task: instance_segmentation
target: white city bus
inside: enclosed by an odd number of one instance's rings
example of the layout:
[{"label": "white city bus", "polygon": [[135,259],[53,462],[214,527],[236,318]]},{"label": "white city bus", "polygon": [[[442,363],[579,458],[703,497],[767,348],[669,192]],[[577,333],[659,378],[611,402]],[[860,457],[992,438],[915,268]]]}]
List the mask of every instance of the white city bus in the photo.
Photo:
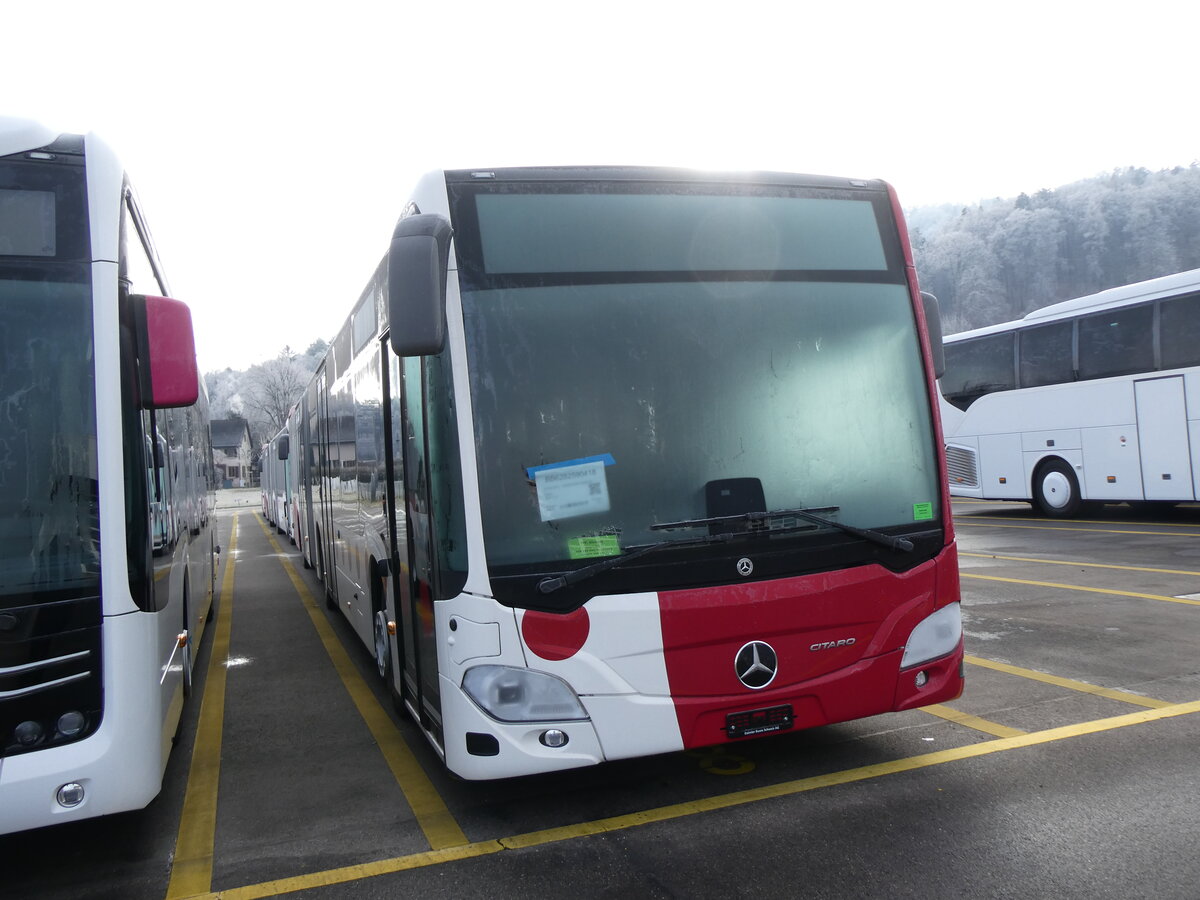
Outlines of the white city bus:
[{"label": "white city bus", "polygon": [[292,467],[289,458],[289,430],[286,424],[261,448],[261,471],[260,482],[263,512],[268,522],[294,541],[292,497],[295,493]]},{"label": "white city bus", "polygon": [[191,677],[192,652],[211,607],[213,578],[212,461],[205,396],[197,375],[190,315],[168,292],[149,232],[119,161],[95,136],[60,135],[34,123],[0,119],[0,394],[4,404],[0,450],[0,834],[142,807],[157,795]]},{"label": "white city bus", "polygon": [[1045,516],[1074,516],[1085,502],[1158,501],[1171,503],[1194,500],[1200,491],[1200,270],[1193,270],[1062,302],[1031,312],[1020,320],[953,335],[945,339],[946,371],[940,381],[950,492],[959,497],[1031,501]]},{"label": "white city bus", "polygon": [[941,346],[925,329],[937,306],[920,294],[897,196],[884,182],[774,174],[723,176],[664,169],[543,168],[438,172],[422,180],[396,230],[390,251],[361,294],[302,398],[292,438],[303,554],[374,658],[384,681],[456,774],[472,780],[514,776],[734,741],[950,700],[962,689],[962,645],[956,553],[936,413],[934,375]]}]

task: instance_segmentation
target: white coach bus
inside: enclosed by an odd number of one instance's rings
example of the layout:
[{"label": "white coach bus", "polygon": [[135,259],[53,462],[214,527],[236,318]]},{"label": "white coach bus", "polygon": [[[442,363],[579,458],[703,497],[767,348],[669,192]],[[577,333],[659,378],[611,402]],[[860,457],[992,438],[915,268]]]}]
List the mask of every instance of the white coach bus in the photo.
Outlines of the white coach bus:
[{"label": "white coach bus", "polygon": [[213,574],[212,498],[213,466],[205,395],[197,374],[190,314],[183,304],[163,296],[168,290],[153,244],[124,171],[111,150],[93,136],[61,135],[31,122],[0,118],[0,392],[4,410],[0,436],[0,834],[143,807],[157,795],[190,682],[194,646],[211,607]]},{"label": "white coach bus", "polygon": [[946,371],[940,382],[950,493],[960,497],[1031,501],[1045,516],[1073,517],[1085,502],[1192,501],[1200,491],[1200,270],[1192,270],[1058,303],[1029,313],[1023,319],[949,336],[945,340]]}]

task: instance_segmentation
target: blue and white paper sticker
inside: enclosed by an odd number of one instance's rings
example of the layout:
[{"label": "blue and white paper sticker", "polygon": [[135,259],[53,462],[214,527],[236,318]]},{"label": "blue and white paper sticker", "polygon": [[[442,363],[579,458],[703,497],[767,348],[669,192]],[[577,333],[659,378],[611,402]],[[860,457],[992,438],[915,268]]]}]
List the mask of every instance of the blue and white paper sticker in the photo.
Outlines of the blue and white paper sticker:
[{"label": "blue and white paper sticker", "polygon": [[532,472],[536,487],[541,520],[545,522],[575,517],[588,514],[609,511],[610,505],[605,469],[605,460],[594,460],[536,468]]}]

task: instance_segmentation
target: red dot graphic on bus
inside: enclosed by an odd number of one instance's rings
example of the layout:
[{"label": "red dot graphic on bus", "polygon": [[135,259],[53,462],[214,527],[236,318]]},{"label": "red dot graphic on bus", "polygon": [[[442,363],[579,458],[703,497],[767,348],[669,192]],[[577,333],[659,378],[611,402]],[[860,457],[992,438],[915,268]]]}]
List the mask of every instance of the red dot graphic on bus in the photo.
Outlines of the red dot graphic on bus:
[{"label": "red dot graphic on bus", "polygon": [[590,620],[586,609],[582,607],[568,614],[552,614],[526,610],[521,623],[522,635],[529,649],[543,660],[557,661],[567,659],[576,654],[586,641],[590,631]]}]

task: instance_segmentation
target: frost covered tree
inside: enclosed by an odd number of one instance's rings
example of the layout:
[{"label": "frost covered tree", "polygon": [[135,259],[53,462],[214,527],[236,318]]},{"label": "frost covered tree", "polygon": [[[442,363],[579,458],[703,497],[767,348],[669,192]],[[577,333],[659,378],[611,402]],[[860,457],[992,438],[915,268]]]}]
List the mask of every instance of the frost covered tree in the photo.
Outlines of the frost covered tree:
[{"label": "frost covered tree", "polygon": [[285,423],[288,412],[299,398],[308,382],[311,372],[289,348],[285,347],[276,358],[251,367],[242,378],[239,393],[253,434],[260,440],[268,439],[279,431]]}]

